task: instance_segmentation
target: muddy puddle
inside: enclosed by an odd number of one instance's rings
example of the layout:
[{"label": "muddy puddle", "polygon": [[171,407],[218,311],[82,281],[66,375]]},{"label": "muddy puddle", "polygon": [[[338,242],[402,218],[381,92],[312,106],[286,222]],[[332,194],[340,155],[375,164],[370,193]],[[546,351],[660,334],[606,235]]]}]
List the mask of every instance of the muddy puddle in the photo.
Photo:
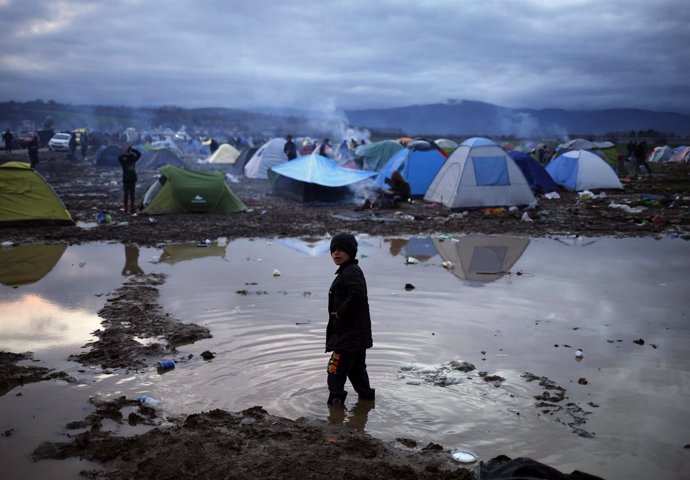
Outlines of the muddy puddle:
[{"label": "muddy puddle", "polygon": [[[350,401],[344,414],[326,409],[324,336],[327,291],[335,270],[328,254],[327,239],[259,239],[147,248],[110,244],[0,248],[0,351],[33,352],[33,359],[23,363],[64,370],[74,381],[57,379],[16,387],[0,398],[0,461],[11,476],[40,478],[60,470],[67,479],[90,466],[73,460],[32,462],[27,456],[43,440],[58,440],[65,424],[83,418],[89,411],[88,397],[119,398],[147,395],[160,400],[163,413],[171,416],[220,408],[234,412],[261,404],[269,413],[294,419],[305,416],[345,423],[383,439],[407,438],[473,451],[485,460],[499,454],[533,458],[567,472],[577,469],[606,478],[675,478],[689,468],[690,414],[685,406],[690,390],[688,267],[690,245],[683,240],[482,237],[389,239],[361,236],[359,258],[368,282],[375,345],[368,355],[369,374],[378,393],[375,406]],[[213,337],[180,347],[168,357],[176,362],[175,368],[160,374],[152,360],[149,367],[129,370],[80,364],[67,358],[80,352],[104,320],[97,314],[131,274],[164,274],[157,303],[172,317],[207,328]],[[143,344],[157,342],[157,338],[136,338]]]}]

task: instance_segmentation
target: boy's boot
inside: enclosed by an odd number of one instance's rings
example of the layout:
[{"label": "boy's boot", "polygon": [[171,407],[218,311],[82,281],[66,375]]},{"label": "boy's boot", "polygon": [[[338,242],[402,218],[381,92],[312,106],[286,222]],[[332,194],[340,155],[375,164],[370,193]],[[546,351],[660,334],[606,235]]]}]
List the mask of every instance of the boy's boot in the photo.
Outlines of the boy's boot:
[{"label": "boy's boot", "polygon": [[327,402],[329,405],[336,406],[343,406],[348,393],[346,390],[345,392],[337,394],[329,394],[329,397]]}]

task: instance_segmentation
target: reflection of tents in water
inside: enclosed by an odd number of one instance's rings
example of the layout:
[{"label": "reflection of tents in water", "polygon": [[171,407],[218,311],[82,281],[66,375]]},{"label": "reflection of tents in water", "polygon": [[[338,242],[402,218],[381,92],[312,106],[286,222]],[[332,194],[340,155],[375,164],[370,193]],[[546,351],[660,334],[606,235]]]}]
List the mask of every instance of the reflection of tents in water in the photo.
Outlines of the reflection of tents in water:
[{"label": "reflection of tents in water", "polygon": [[512,267],[522,255],[531,241],[527,238],[491,236],[483,236],[479,235],[462,237],[458,241],[433,239],[433,241],[441,257],[446,261],[451,262],[454,266],[450,271],[459,278],[471,281],[482,282],[493,282],[509,272]]},{"label": "reflection of tents in water", "polygon": [[211,244],[205,247],[201,247],[196,244],[172,244],[166,246],[160,257],[161,262],[164,262],[172,265],[173,264],[187,260],[192,260],[207,257],[217,257],[224,258],[226,247],[215,244]]},{"label": "reflection of tents in water", "polygon": [[0,248],[0,283],[13,287],[35,283],[41,279],[51,271],[60,259],[67,247],[63,244],[53,244],[49,245],[25,245],[9,248]]},{"label": "reflection of tents in water", "polygon": [[279,243],[289,247],[301,253],[311,256],[330,255],[330,240],[326,239],[309,239],[283,238],[278,240]]},{"label": "reflection of tents in water", "polygon": [[434,241],[428,237],[413,237],[409,239],[391,239],[390,253],[394,256],[397,256],[403,250],[406,257],[414,257],[414,258],[422,262],[426,261],[438,254]]}]

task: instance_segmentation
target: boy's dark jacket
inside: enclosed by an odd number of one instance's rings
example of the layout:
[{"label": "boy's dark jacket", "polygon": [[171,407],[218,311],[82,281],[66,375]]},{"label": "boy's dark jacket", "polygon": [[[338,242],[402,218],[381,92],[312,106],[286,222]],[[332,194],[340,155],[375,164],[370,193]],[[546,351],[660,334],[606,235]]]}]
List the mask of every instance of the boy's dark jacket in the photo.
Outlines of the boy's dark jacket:
[{"label": "boy's dark jacket", "polygon": [[[339,267],[336,272],[336,276],[329,290],[328,310],[329,318],[326,335],[326,352],[333,351],[353,351],[371,348],[373,344],[366,281],[363,273],[355,258]],[[330,312],[337,312],[337,316],[330,314]]]}]

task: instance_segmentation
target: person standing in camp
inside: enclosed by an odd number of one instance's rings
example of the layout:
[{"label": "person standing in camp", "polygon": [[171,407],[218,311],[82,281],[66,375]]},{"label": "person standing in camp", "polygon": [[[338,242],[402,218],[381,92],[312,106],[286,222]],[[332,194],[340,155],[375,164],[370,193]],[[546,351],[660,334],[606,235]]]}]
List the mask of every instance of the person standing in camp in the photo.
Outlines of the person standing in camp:
[{"label": "person standing in camp", "polygon": [[538,156],[538,160],[541,165],[543,165],[546,163],[548,156],[548,150],[545,144],[542,144],[539,148],[537,152]]},{"label": "person standing in camp", "polygon": [[291,135],[286,135],[286,142],[284,146],[283,151],[287,157],[288,162],[297,158],[297,151],[296,146],[293,140]]},{"label": "person standing in camp", "polygon": [[330,153],[332,149],[329,138],[325,138],[319,147],[318,152],[318,154],[325,157],[329,157]]},{"label": "person standing in camp", "polygon": [[135,213],[135,189],[137,180],[136,163],[141,156],[140,152],[130,146],[128,146],[123,154],[118,157],[119,162],[122,168],[123,174],[124,205],[123,212]]},{"label": "person standing in camp", "polygon": [[76,155],[77,145],[76,136],[73,131],[70,135],[68,146],[70,154],[70,160],[76,160]]},{"label": "person standing in camp", "polygon": [[328,307],[329,319],[326,332],[325,353],[332,352],[327,365],[327,383],[329,390],[328,404],[334,406],[342,406],[348,393],[344,387],[348,378],[361,400],[375,400],[375,389],[371,388],[366,365],[366,350],[373,346],[371,323],[366,282],[365,278],[356,258],[358,243],[352,234],[342,233],[333,237],[330,244],[331,258],[338,267],[335,278],[330,287],[328,295]]},{"label": "person standing in camp", "polygon": [[3,132],[2,138],[4,142],[5,146],[5,151],[9,154],[13,153],[12,152],[12,145],[14,138],[14,137],[9,128],[8,127],[4,133]]},{"label": "person standing in camp", "polygon": [[39,161],[39,140],[37,135],[34,135],[27,145],[28,157],[29,155],[31,169],[35,169]]},{"label": "person standing in camp", "polygon": [[86,160],[86,157],[88,149],[89,143],[89,139],[88,135],[86,131],[85,131],[81,133],[80,141],[81,153],[84,160]]},{"label": "person standing in camp", "polygon": [[648,173],[649,174],[653,173],[649,165],[646,160],[647,154],[647,145],[646,140],[644,140],[636,145],[634,154],[635,160],[634,166],[633,170],[635,174],[639,174],[640,166],[644,166]]}]

